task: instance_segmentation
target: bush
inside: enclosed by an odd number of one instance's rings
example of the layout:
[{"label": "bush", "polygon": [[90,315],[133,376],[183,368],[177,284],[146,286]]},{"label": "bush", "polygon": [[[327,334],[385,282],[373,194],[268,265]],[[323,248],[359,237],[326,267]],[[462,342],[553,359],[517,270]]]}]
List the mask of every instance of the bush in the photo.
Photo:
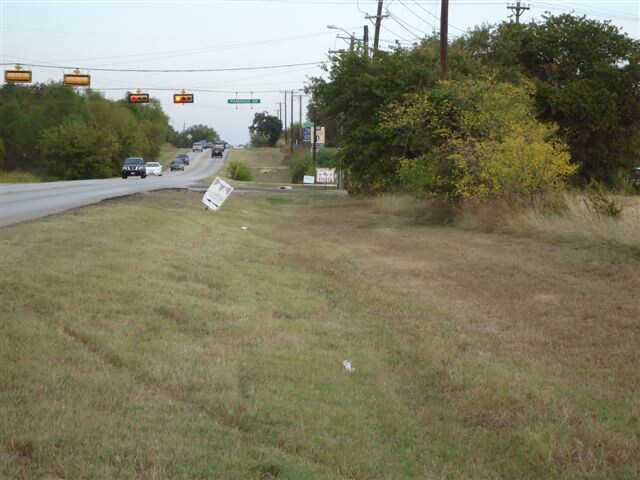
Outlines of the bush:
[{"label": "bush", "polygon": [[296,150],[289,158],[289,170],[291,177],[291,181],[294,183],[301,183],[305,175],[315,175],[315,170],[310,153],[304,150]]},{"label": "bush", "polygon": [[236,161],[230,161],[226,168],[228,174],[231,179],[241,181],[251,181],[253,178],[253,173],[251,169],[245,164],[239,161],[235,160]]},{"label": "bush", "polygon": [[[491,78],[448,82],[435,90],[408,96],[403,103],[392,104],[383,118],[383,127],[389,129],[395,134],[410,131],[407,153],[398,160],[398,183],[401,190],[416,194],[444,198],[450,201],[492,199],[499,199],[514,207],[526,205],[539,207],[547,195],[564,184],[566,180],[577,168],[570,163],[569,147],[556,137],[557,127],[551,124],[544,124],[536,120],[529,85],[518,86],[497,82]],[[423,150],[416,155],[410,152]]]}]

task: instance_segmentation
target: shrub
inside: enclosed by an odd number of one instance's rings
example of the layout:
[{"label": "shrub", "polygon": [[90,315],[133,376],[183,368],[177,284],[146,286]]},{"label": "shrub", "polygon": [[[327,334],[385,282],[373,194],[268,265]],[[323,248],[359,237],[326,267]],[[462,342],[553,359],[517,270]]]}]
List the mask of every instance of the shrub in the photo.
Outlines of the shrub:
[{"label": "shrub", "polygon": [[289,170],[291,177],[291,181],[294,183],[301,183],[305,175],[315,175],[315,168],[313,164],[312,159],[308,151],[302,150],[298,150],[289,157]]},{"label": "shrub", "polygon": [[570,162],[568,147],[556,136],[557,126],[540,123],[535,117],[529,85],[518,86],[497,82],[492,77],[448,83],[426,93],[407,96],[404,103],[391,105],[383,117],[383,127],[396,133],[409,132],[406,153],[399,159],[398,182],[400,189],[413,193],[444,198],[450,201],[492,199],[499,199],[514,207],[522,205],[540,206],[545,196],[562,185],[576,169]]},{"label": "shrub", "polygon": [[230,161],[226,168],[228,174],[231,179],[241,181],[251,181],[253,178],[253,173],[251,169],[245,164],[239,161],[235,160],[234,161]]},{"label": "shrub", "polygon": [[602,185],[594,182],[592,182],[586,190],[585,193],[586,196],[585,203],[588,209],[594,213],[597,217],[607,217],[616,220],[620,219],[623,209],[622,205],[614,198],[607,194],[607,193]]}]

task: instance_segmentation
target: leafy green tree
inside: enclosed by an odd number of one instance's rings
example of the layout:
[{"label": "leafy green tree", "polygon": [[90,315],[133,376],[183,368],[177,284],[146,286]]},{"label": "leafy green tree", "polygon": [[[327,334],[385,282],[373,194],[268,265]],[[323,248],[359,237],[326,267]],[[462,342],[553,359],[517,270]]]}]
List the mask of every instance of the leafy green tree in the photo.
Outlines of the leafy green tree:
[{"label": "leafy green tree", "polygon": [[405,155],[400,158],[399,180],[403,190],[426,195],[444,196],[449,199],[494,197],[503,199],[513,206],[523,204],[538,205],[549,191],[562,184],[575,170],[566,147],[556,136],[556,126],[543,124],[536,119],[534,106],[530,97],[531,87],[517,86],[487,78],[480,78],[447,83],[427,92],[409,95],[401,102],[391,105],[383,117],[383,126],[399,136],[411,131],[411,138]]},{"label": "leafy green tree", "polygon": [[547,17],[544,23],[531,25],[532,36],[522,43],[520,58],[527,71],[538,80],[536,101],[540,118],[556,121],[571,148],[573,159],[580,167],[580,175],[584,182],[594,179],[610,183],[620,169],[629,170],[640,162],[640,42],[629,38],[608,22],[602,22],[569,15]]},{"label": "leafy green tree", "polygon": [[272,147],[276,144],[282,133],[282,124],[281,120],[274,116],[269,115],[267,112],[257,112],[254,116],[253,124],[249,128],[250,134],[252,138],[252,144],[254,144],[254,138],[259,139],[260,137],[264,138],[268,145]]},{"label": "leafy green tree", "polygon": [[[106,99],[102,94],[90,90],[80,93],[69,87],[52,83],[31,86],[7,85],[0,88],[0,137],[6,148],[4,168],[10,170],[17,168],[60,178],[88,178],[96,176],[109,176],[117,174],[123,159],[128,156],[137,155],[150,159],[157,157],[161,146],[167,139],[169,132],[168,119],[157,100],[153,100],[147,105],[132,105],[125,101],[115,102]],[[62,139],[71,143],[66,146]]]},{"label": "leafy green tree", "polygon": [[[219,135],[216,130],[206,125],[198,124],[199,125],[194,125],[186,129],[181,132],[177,132],[172,129],[169,135],[169,141],[177,147],[190,148],[194,142],[202,140],[215,141],[220,139]],[[190,133],[191,135],[191,139],[187,138]]]},{"label": "leafy green tree", "polygon": [[523,74],[536,80],[535,97],[538,117],[545,121],[553,121],[560,126],[560,135],[569,145],[573,160],[580,168],[575,179],[584,184],[594,180],[612,184],[622,171],[629,172],[632,167],[640,163],[640,50],[640,42],[630,38],[610,23],[565,14],[557,16],[546,16],[541,23],[526,24],[504,23],[497,26],[479,28],[458,42],[460,47],[468,49],[472,56],[497,72],[498,78],[519,82]]},{"label": "leafy green tree", "polygon": [[[309,88],[316,104],[321,125],[337,121],[342,131],[340,155],[342,165],[349,173],[348,190],[352,192],[365,192],[388,191],[395,188],[399,165],[398,161],[407,147],[409,133],[403,136],[390,133],[387,129],[380,128],[380,115],[389,103],[400,101],[405,94],[419,92],[438,84],[438,56],[439,42],[434,38],[430,38],[414,48],[404,49],[399,47],[390,52],[379,51],[373,59],[358,52],[332,56],[327,67],[328,79],[318,78],[313,79]],[[450,69],[452,79],[475,70],[474,62],[461,50],[450,56]]]},{"label": "leafy green tree", "polygon": [[42,165],[48,173],[57,177],[67,179],[100,178],[112,176],[114,172],[111,160],[118,141],[116,135],[108,130],[93,126],[77,120],[73,120],[56,127],[52,127],[42,132],[39,142],[39,147],[42,153]]}]

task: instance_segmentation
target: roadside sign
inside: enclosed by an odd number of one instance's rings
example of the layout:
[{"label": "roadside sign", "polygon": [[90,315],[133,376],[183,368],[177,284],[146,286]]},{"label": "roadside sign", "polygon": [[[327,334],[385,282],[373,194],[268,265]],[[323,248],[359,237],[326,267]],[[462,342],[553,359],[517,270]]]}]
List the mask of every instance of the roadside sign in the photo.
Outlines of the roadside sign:
[{"label": "roadside sign", "polygon": [[303,121],[303,128],[310,128],[308,129],[312,128],[313,124],[313,123],[309,121],[305,121],[304,123]]},{"label": "roadside sign", "polygon": [[311,141],[311,128],[309,127],[304,127],[303,130],[303,142],[308,143],[312,142]]},{"label": "roadside sign", "polygon": [[314,184],[315,182],[315,177],[311,175],[304,175],[303,178],[303,183],[306,184]]},{"label": "roadside sign", "polygon": [[317,183],[335,183],[335,168],[316,168],[316,175]]},{"label": "roadside sign", "polygon": [[193,137],[191,133],[187,134],[188,141],[189,139],[190,141]]},{"label": "roadside sign", "polygon": [[234,188],[217,176],[203,196],[202,201],[206,208],[214,211],[219,209],[231,193]]},{"label": "roadside sign", "polygon": [[261,100],[256,98],[256,99],[251,98],[247,99],[239,98],[241,99],[235,98],[236,99],[232,98],[231,99],[227,99],[228,104],[260,104]]}]

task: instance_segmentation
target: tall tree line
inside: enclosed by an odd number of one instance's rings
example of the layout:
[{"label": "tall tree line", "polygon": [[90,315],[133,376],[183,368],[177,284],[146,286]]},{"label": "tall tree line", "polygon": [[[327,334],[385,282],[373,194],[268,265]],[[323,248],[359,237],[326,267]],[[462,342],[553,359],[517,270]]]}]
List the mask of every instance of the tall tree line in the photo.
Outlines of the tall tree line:
[{"label": "tall tree line", "polygon": [[2,159],[0,164],[4,170],[21,170],[59,179],[74,179],[116,176],[126,156],[141,156],[147,159],[156,159],[162,145],[169,137],[172,130],[158,100],[153,99],[147,104],[129,104],[126,100],[112,101],[95,91],[78,92],[72,88],[54,83],[31,86],[5,85],[0,90],[0,132]]},{"label": "tall tree line", "polygon": [[507,22],[494,26],[479,26],[449,45],[449,82],[438,82],[439,38],[431,37],[409,48],[400,47],[368,56],[364,50],[334,54],[326,64],[327,78],[313,78],[308,90],[313,96],[320,123],[332,126],[342,163],[348,172],[348,188],[354,192],[405,191],[458,198],[471,195],[535,193],[544,190],[540,178],[550,185],[569,181],[579,185],[595,181],[612,185],[640,164],[640,44],[608,23],[570,15],[546,16],[540,23],[522,24]]}]

